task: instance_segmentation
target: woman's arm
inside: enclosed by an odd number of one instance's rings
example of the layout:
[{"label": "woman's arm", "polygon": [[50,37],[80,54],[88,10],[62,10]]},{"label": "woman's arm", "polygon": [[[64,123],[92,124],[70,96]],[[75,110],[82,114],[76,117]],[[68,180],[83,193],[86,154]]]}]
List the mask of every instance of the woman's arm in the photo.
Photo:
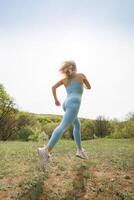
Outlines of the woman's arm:
[{"label": "woman's arm", "polygon": [[86,89],[91,89],[91,86],[87,78],[84,74],[82,74],[83,76],[83,82],[86,87]]},{"label": "woman's arm", "polygon": [[55,84],[52,86],[52,92],[55,102],[56,105],[59,106],[61,105],[57,97],[56,89],[63,84],[63,81],[61,80],[59,81]]}]

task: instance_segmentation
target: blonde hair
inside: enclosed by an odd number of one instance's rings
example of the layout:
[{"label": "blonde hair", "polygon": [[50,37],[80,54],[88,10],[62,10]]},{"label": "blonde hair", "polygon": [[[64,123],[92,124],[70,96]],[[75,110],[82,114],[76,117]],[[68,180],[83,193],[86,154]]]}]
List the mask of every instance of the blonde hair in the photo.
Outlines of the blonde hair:
[{"label": "blonde hair", "polygon": [[73,61],[65,61],[61,66],[59,70],[61,74],[62,74],[69,78],[72,74],[73,72],[73,71],[77,70],[76,63]]}]

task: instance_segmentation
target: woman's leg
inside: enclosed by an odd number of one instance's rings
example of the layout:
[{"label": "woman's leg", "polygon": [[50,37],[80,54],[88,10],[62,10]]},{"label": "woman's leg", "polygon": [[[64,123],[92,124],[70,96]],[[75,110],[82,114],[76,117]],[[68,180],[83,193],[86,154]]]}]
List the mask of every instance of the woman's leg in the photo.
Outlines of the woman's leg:
[{"label": "woman's leg", "polygon": [[80,129],[81,127],[80,121],[77,116],[76,118],[73,122],[72,125],[73,123],[73,135],[76,142],[77,148],[80,149],[81,149],[81,131]]},{"label": "woman's leg", "polygon": [[76,118],[78,111],[78,107],[80,107],[75,105],[76,106],[72,107],[73,106],[66,108],[66,111],[61,122],[59,126],[55,128],[49,141],[47,145],[48,151],[50,152],[59,139],[63,134],[68,127],[74,120]]},{"label": "woman's leg", "polygon": [[72,123],[74,127],[73,128],[73,135],[76,142],[77,147],[77,151],[76,156],[82,158],[83,159],[87,159],[88,157],[87,153],[86,153],[85,149],[82,148],[81,143],[81,132],[80,128],[81,128],[80,120],[76,117],[76,118],[73,123]]}]

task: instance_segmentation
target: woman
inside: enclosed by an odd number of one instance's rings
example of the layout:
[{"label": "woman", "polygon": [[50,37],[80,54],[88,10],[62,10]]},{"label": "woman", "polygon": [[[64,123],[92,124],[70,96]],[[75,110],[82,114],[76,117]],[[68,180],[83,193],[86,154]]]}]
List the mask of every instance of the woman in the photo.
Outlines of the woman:
[{"label": "woman", "polygon": [[80,157],[81,158],[86,159],[87,157],[85,150],[81,147],[81,138],[80,125],[80,121],[77,116],[78,114],[81,102],[81,99],[83,91],[83,87],[84,85],[86,89],[91,89],[91,86],[85,75],[81,73],[77,73],[77,69],[76,65],[74,61],[65,61],[59,70],[65,77],[59,81],[53,86],[52,87],[52,91],[56,105],[59,106],[61,105],[57,97],[56,90],[58,87],[64,85],[67,93],[67,96],[63,104],[63,109],[65,112],[61,122],[58,127],[56,127],[52,134],[52,135],[46,147],[38,148],[38,153],[41,163],[42,168],[45,169],[47,166],[50,157],[50,153],[52,149],[59,139],[71,123],[73,126],[73,135],[76,142],[77,147],[77,151],[76,156]]}]

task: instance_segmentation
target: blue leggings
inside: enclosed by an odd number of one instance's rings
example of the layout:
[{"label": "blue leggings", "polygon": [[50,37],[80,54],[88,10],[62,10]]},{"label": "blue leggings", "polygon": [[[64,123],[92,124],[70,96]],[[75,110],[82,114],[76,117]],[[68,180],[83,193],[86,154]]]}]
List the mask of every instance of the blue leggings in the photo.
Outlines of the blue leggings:
[{"label": "blue leggings", "polygon": [[66,99],[68,100],[63,103],[63,108],[65,112],[64,116],[63,117],[61,122],[58,127],[55,128],[49,141],[46,147],[53,148],[55,144],[56,144],[60,137],[61,137],[68,127],[68,126],[72,124],[73,126],[73,135],[76,142],[77,148],[81,149],[81,140],[80,121],[77,116],[79,110],[80,104],[80,98],[74,98],[70,97],[72,98]]}]

